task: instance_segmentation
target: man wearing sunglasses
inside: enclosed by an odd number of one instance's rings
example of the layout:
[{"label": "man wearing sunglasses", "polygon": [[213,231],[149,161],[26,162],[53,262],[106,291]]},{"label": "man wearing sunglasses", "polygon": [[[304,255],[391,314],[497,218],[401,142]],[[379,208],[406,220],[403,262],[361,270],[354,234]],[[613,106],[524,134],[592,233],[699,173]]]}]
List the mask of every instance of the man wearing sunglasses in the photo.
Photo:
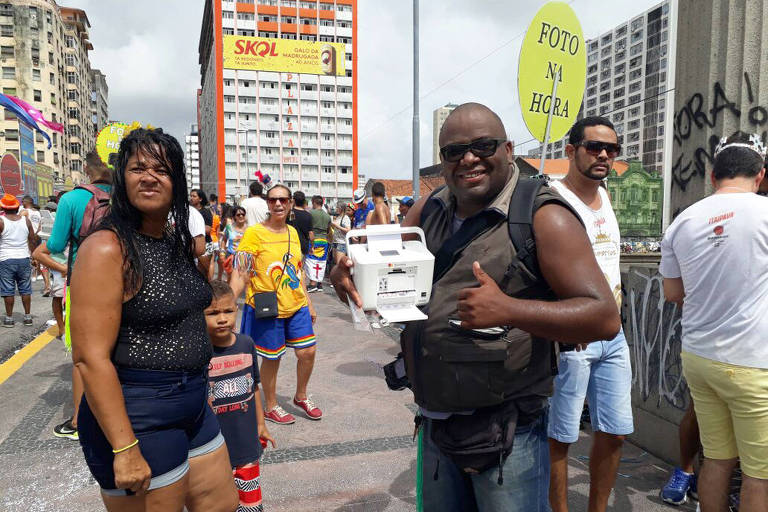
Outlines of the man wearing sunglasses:
[{"label": "man wearing sunglasses", "polygon": [[[578,440],[580,419],[586,397],[588,401],[594,437],[590,461],[589,512],[604,512],[614,484],[624,438],[633,431],[631,400],[631,367],[629,351],[624,335],[621,330],[616,337],[582,346],[563,345],[559,358],[559,372],[554,381],[554,393],[551,399],[548,429],[551,468],[550,501],[553,512],[568,512],[567,477],[569,447]],[[621,303],[620,250],[620,235],[618,223],[602,181],[607,177],[621,149],[612,122],[602,117],[587,117],[576,122],[570,130],[569,142],[565,149],[569,162],[568,174],[561,180],[553,182],[553,186],[579,214],[586,228],[593,251],[619,308]]]},{"label": "man wearing sunglasses", "polygon": [[[442,171],[447,186],[420,200],[409,210],[403,226],[422,226],[430,252],[437,255],[430,303],[425,308],[429,318],[422,322],[409,322],[401,338],[407,376],[420,409],[422,472],[422,509],[428,512],[477,510],[515,512],[548,512],[549,464],[546,433],[546,411],[553,378],[553,339],[575,344],[613,337],[621,326],[614,299],[596,261],[585,232],[574,211],[549,186],[542,186],[534,200],[533,228],[541,280],[527,280],[510,238],[507,214],[520,175],[512,161],[512,147],[500,118],[484,105],[469,103],[457,107],[447,118],[440,133]],[[362,304],[350,276],[351,259],[343,257],[331,275],[338,297]],[[478,458],[469,452],[474,439],[494,439],[493,431],[505,441],[491,441],[494,450]]]}]

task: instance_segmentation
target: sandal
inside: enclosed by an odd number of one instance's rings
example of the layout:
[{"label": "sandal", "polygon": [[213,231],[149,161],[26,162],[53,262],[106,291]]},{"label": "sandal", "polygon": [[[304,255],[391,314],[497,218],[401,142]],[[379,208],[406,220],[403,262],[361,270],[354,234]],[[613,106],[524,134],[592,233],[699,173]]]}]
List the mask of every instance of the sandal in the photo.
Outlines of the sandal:
[{"label": "sandal", "polygon": [[42,294],[43,297],[50,297],[51,290],[49,288],[48,290],[44,290]]}]

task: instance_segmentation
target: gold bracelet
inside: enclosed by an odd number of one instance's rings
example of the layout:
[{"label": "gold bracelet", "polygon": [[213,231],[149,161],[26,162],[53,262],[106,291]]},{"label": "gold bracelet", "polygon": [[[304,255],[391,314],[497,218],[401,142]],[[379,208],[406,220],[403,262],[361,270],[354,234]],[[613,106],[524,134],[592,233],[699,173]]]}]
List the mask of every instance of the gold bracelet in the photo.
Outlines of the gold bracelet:
[{"label": "gold bracelet", "polygon": [[135,440],[135,441],[122,448],[116,450],[114,449],[112,450],[113,454],[117,454],[125,451],[135,446],[139,443],[138,439]]}]

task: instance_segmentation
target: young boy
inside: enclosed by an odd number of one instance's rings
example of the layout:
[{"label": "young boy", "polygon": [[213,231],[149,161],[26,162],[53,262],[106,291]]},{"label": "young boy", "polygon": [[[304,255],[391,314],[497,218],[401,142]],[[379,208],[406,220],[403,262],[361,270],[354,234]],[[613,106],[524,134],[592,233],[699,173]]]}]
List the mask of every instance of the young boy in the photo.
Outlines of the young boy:
[{"label": "young boy", "polygon": [[246,335],[236,334],[232,331],[236,322],[237,309],[232,289],[224,281],[212,281],[213,300],[205,312],[208,333],[213,346],[213,354],[208,371],[209,383],[209,402],[217,416],[229,451],[231,464],[240,499],[239,512],[262,510],[262,495],[259,480],[259,461],[262,451],[261,439],[266,447],[266,440],[276,445],[266,426],[258,385],[260,380],[256,354],[253,339]]}]

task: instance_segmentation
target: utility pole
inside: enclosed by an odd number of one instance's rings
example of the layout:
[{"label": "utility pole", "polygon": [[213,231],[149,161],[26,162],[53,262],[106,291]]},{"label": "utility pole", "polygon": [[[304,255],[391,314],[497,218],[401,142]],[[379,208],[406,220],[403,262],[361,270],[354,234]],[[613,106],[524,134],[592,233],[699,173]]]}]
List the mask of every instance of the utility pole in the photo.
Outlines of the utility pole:
[{"label": "utility pole", "polygon": [[418,16],[419,12],[419,0],[413,0],[413,119],[412,123],[413,177],[413,196],[414,200],[418,200],[420,193],[419,158],[420,127],[419,114],[419,20]]}]

